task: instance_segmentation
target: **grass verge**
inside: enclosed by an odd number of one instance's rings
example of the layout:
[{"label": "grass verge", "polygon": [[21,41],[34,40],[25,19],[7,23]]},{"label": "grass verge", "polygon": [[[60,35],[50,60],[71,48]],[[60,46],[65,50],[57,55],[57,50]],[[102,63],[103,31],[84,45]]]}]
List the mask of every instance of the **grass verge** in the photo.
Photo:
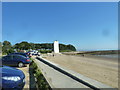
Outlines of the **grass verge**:
[{"label": "grass verge", "polygon": [[31,65],[30,63],[30,68],[32,68],[32,74],[33,72],[35,79],[36,77],[37,88],[39,89],[48,90],[52,90],[45,78],[39,68],[38,68],[36,63],[32,60]]}]

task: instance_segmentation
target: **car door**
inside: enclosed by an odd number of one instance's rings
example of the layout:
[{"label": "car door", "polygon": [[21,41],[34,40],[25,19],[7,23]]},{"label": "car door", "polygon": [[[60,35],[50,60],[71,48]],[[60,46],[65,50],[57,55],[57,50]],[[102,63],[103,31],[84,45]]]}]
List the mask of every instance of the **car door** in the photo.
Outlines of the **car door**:
[{"label": "car door", "polygon": [[2,57],[2,64],[5,65],[7,64],[7,60],[6,62],[7,57],[5,56],[6,57]]},{"label": "car door", "polygon": [[19,56],[15,55],[13,55],[13,61],[14,65],[17,65],[19,62]]},{"label": "car door", "polygon": [[2,58],[2,61],[3,65],[9,65],[7,66],[12,65],[12,61],[13,57],[12,55],[8,55],[10,56],[6,56]]}]

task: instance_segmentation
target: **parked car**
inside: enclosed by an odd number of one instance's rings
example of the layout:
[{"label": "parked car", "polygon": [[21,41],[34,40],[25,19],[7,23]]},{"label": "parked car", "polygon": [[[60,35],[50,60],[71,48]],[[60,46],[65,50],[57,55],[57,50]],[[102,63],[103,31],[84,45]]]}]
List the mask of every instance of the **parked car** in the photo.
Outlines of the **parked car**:
[{"label": "parked car", "polygon": [[26,53],[16,52],[14,53],[10,53],[9,55],[15,54],[20,55],[22,55],[26,57],[26,58],[30,58],[29,57]]},{"label": "parked car", "polygon": [[26,53],[29,57],[30,59],[32,56],[31,51],[30,51]]},{"label": "parked car", "polygon": [[33,55],[36,56],[40,56],[40,53],[38,51],[32,50],[34,51],[30,51],[25,54],[27,54],[33,56]]},{"label": "parked car", "polygon": [[25,77],[24,73],[20,70],[12,67],[4,66],[0,66],[0,76],[1,74],[0,81],[1,81],[0,84],[0,88],[2,88],[2,90],[22,90],[25,84]]},{"label": "parked car", "polygon": [[29,52],[26,53],[32,55],[35,53],[33,51],[29,51]]},{"label": "parked car", "polygon": [[31,62],[30,59],[27,58],[21,55],[13,54],[12,54],[2,57],[2,63],[3,65],[12,66],[16,66],[21,67],[25,66],[25,65],[30,63]]}]

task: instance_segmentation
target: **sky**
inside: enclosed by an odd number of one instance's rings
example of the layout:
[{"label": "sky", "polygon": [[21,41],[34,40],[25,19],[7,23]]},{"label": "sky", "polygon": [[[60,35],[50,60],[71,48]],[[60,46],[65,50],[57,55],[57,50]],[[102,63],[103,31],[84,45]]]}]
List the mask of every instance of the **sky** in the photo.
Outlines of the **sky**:
[{"label": "sky", "polygon": [[77,49],[78,50],[109,50],[118,49],[118,3],[116,2],[15,2],[3,2],[2,7],[2,41],[6,40],[10,41],[13,45],[20,42],[24,41],[36,43],[51,43],[55,40],[58,40],[60,44],[61,43],[66,44],[70,44],[74,45]]}]

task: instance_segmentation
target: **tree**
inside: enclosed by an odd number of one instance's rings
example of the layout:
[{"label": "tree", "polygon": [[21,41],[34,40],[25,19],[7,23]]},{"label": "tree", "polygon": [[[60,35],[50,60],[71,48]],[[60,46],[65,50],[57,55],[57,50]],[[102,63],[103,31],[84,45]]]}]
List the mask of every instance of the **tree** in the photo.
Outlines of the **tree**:
[{"label": "tree", "polygon": [[17,43],[13,46],[14,48],[15,49],[21,49],[19,47],[19,43]]},{"label": "tree", "polygon": [[35,44],[33,43],[29,43],[30,45],[30,49],[35,50]]},{"label": "tree", "polygon": [[68,46],[67,44],[67,49],[72,51],[76,51],[76,49],[73,45],[69,44]]},{"label": "tree", "polygon": [[71,44],[67,45],[63,44],[59,44],[60,50],[60,51],[64,52],[63,51],[67,52],[65,51],[76,51],[76,48],[72,45]]},{"label": "tree", "polygon": [[0,48],[2,48],[2,42],[0,42]]},{"label": "tree", "polygon": [[[45,50],[43,51],[48,50],[49,51],[50,49],[50,52],[53,51],[54,45],[53,47],[53,43],[41,43],[43,44],[37,43],[38,44],[34,43],[29,43],[24,41],[20,43],[16,43],[14,46],[15,49],[24,50],[32,49],[33,50]],[[61,51],[76,51],[76,48],[72,45],[71,44],[67,45],[63,44],[59,44],[60,50]]]},{"label": "tree", "polygon": [[14,47],[15,49],[26,50],[31,49],[31,44],[25,41],[23,41],[23,42],[15,44]]},{"label": "tree", "polygon": [[0,56],[2,52],[2,42],[0,42]]},{"label": "tree", "polygon": [[4,41],[3,43],[2,50],[3,54],[8,54],[12,52],[14,52],[14,51],[10,42],[8,41]]},{"label": "tree", "polygon": [[36,51],[37,49],[41,49],[41,45],[39,44],[34,44],[35,46]]}]

